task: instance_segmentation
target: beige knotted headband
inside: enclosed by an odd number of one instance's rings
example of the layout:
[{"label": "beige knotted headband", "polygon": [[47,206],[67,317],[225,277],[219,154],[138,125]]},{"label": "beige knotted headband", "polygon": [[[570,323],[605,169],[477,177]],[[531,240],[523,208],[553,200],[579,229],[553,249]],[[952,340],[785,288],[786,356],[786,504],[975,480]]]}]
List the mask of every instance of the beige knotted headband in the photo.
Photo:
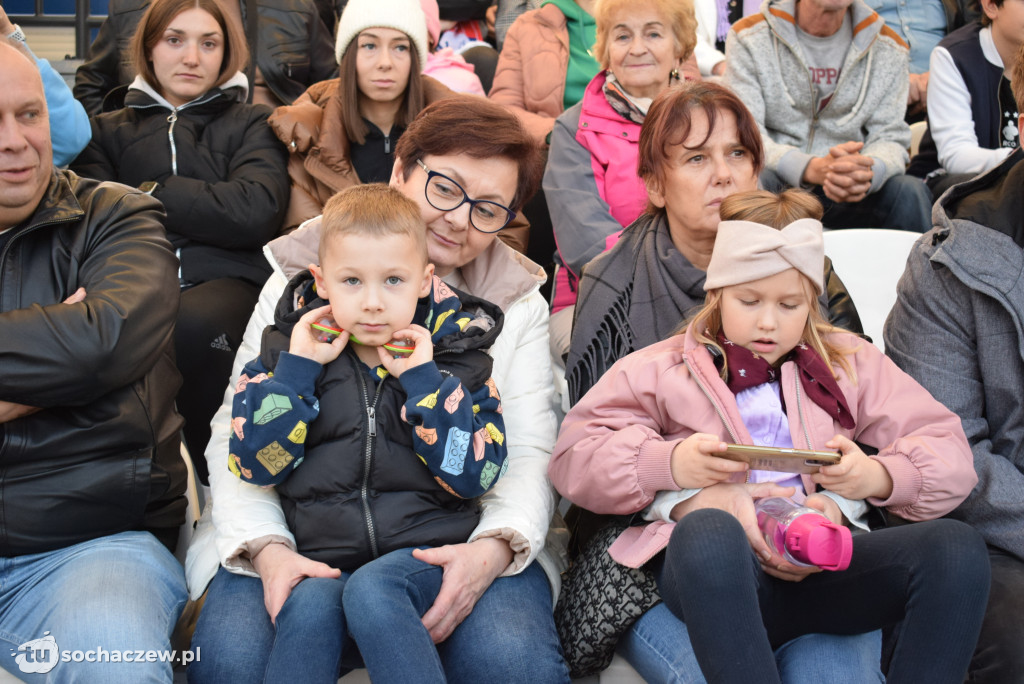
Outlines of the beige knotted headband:
[{"label": "beige knotted headband", "polygon": [[824,248],[821,221],[805,218],[791,223],[781,230],[749,221],[720,221],[704,287],[705,291],[753,281],[771,276],[793,267],[814,282],[819,294],[823,293]]}]

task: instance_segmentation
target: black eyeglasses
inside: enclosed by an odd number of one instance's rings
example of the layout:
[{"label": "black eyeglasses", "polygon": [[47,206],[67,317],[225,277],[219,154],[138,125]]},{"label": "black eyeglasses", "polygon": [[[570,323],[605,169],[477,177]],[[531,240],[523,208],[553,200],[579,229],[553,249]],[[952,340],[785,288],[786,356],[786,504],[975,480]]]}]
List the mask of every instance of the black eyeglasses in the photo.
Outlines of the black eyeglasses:
[{"label": "black eyeglasses", "polygon": [[428,174],[424,192],[428,203],[435,208],[442,211],[453,211],[465,203],[470,203],[470,222],[476,230],[485,233],[495,233],[507,226],[515,217],[517,213],[506,207],[493,201],[472,199],[458,183],[444,174],[430,170],[422,160],[417,160],[418,165]]}]

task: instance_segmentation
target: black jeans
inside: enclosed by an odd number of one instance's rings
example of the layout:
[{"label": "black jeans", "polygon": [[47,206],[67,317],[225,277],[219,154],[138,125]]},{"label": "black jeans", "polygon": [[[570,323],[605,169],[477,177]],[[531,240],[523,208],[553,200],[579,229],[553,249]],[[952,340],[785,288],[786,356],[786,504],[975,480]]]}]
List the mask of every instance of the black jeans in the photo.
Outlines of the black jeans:
[{"label": "black jeans", "polygon": [[182,385],[177,396],[177,408],[185,420],[184,437],[198,477],[205,485],[208,481],[207,463],[204,454],[211,435],[210,423],[224,396],[225,389],[234,379],[230,377],[235,354],[260,293],[260,287],[240,279],[222,278],[197,285],[182,291],[175,333],[176,362],[182,377]]},{"label": "black jeans", "polygon": [[730,513],[709,508],[688,514],[674,529],[658,580],[662,598],[672,612],[687,623],[694,652],[707,680],[715,682],[780,682],[772,650],[794,638],[807,633],[857,634],[902,621],[899,640],[890,663],[887,682],[961,683],[978,637],[989,591],[989,563],[985,545],[978,533],[961,522],[943,519],[854,536],[853,560],[847,571],[814,573],[800,582],[781,581],[763,572],[738,521]]}]

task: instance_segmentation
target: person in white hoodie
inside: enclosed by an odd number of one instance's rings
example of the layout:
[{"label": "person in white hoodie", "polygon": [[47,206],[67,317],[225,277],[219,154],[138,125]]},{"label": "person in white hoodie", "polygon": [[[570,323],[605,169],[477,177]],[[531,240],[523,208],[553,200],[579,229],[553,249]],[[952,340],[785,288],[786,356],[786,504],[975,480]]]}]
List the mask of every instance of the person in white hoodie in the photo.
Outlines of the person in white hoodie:
[{"label": "person in white hoodie", "polygon": [[[543,270],[473,224],[474,212],[497,208],[486,201],[517,211],[540,183],[539,149],[513,115],[482,97],[458,96],[433,103],[411,124],[398,143],[391,184],[420,205],[427,235],[428,253],[436,273],[451,286],[498,304],[505,314],[504,328],[489,352],[493,359],[492,377],[501,389],[508,448],[508,471],[482,499],[481,521],[465,543],[422,551],[417,558],[446,569],[438,599],[421,619],[438,648],[448,681],[567,682],[569,678],[551,615],[564,565],[564,530],[549,530],[556,496],[545,472],[556,435],[552,376],[548,352],[548,306],[539,292]],[[210,588],[192,644],[202,649],[203,659],[190,667],[190,681],[247,681],[256,668],[272,682],[275,675],[294,677],[294,665],[317,640],[317,622],[303,612],[302,582],[336,576],[336,570],[298,555],[275,492],[239,481],[227,468],[233,386],[228,388],[213,424],[213,437],[207,450],[213,498],[189,549],[186,570],[193,598]],[[234,376],[259,349],[261,335],[290,276],[316,261],[320,219],[313,219],[293,233],[272,242],[266,251],[274,269],[252,316],[236,360]],[[440,182],[449,190],[452,201],[441,203],[426,187]],[[304,613],[299,631],[282,632],[281,624],[295,625],[297,613]],[[237,648],[239,629],[245,630],[246,649]]]}]

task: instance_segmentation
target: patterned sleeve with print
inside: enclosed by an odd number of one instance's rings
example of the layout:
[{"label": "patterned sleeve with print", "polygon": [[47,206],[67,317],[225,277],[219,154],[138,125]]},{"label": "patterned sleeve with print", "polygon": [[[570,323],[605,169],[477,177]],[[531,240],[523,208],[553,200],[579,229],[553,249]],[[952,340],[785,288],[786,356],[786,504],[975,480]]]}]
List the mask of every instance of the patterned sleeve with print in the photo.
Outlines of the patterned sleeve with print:
[{"label": "patterned sleeve with print", "polygon": [[315,383],[322,369],[321,364],[283,351],[273,374],[268,371],[258,358],[246,364],[236,386],[232,411],[232,431],[229,442],[228,468],[244,481],[263,486],[276,485],[283,481],[303,460],[308,424],[318,416],[319,403],[314,393]]},{"label": "patterned sleeve with print", "polygon": [[402,409],[402,419],[413,426],[415,451],[440,484],[450,493],[461,498],[471,498],[481,495],[490,489],[507,467],[507,448],[499,394],[492,379],[473,391],[468,391],[456,376],[442,374],[433,361],[406,370],[399,378],[409,397]]}]

